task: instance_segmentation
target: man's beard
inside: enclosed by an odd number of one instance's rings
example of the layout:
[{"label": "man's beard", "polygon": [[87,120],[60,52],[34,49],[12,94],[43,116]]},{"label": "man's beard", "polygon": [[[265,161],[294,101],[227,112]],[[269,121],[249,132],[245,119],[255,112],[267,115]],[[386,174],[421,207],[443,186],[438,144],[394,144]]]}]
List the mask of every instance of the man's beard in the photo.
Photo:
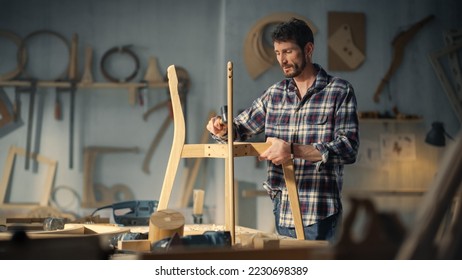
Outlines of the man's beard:
[{"label": "man's beard", "polygon": [[284,76],[287,78],[292,78],[296,77],[301,74],[303,70],[306,66],[306,60],[304,59],[303,58],[301,66],[295,63],[291,65],[293,70],[293,71],[289,73],[285,73],[284,71]]}]

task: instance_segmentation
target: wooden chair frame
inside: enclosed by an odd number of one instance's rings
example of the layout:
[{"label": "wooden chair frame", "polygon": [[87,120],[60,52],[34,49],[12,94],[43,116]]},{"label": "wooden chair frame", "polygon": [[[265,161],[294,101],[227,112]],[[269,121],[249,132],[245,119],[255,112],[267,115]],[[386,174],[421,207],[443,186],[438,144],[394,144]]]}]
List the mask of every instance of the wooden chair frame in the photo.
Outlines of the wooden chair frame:
[{"label": "wooden chair frame", "polygon": [[[158,210],[167,209],[174,181],[179,163],[181,158],[221,158],[225,159],[225,229],[230,232],[232,240],[232,244],[235,244],[235,195],[234,172],[234,157],[249,156],[257,156],[266,150],[272,144],[268,143],[241,143],[230,141],[226,144],[185,144],[185,133],[186,131],[184,117],[178,92],[178,81],[175,66],[171,65],[167,69],[174,121],[174,129],[173,142],[160,197],[158,206]],[[294,217],[297,239],[305,239],[297,189],[294,173],[293,161],[289,161],[283,165],[284,174],[289,194],[291,209]],[[233,120],[233,66],[232,62],[228,62],[227,67],[227,75],[228,81],[227,86],[228,120]],[[229,139],[233,139],[233,135],[232,126],[228,126],[228,131]]]}]

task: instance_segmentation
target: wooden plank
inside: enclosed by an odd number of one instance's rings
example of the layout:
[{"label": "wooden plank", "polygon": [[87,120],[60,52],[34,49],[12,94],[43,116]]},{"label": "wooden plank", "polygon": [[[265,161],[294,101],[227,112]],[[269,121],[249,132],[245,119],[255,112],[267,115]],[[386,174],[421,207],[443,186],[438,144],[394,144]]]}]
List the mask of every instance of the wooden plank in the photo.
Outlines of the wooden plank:
[{"label": "wooden plank", "polygon": [[185,130],[186,132],[184,117],[181,105],[178,88],[178,78],[176,72],[175,65],[170,65],[167,70],[170,93],[172,104],[172,109],[174,117],[174,130],[173,141],[162,188],[160,196],[157,210],[162,210],[167,209],[174,181],[181,156],[182,151],[185,141]]},{"label": "wooden plank", "polygon": [[234,150],[234,156],[236,157],[249,156],[258,156],[271,146],[271,143],[265,142],[235,142],[234,145],[235,149]]},{"label": "wooden plank", "polygon": [[118,242],[117,249],[119,250],[123,250],[139,252],[150,252],[151,250],[151,242],[148,240],[119,240]]},{"label": "wooden plank", "polygon": [[[181,156],[183,158],[210,157],[209,158],[228,158],[227,144],[184,144]],[[264,142],[233,142],[233,151],[234,157],[257,156],[266,150],[271,144]]]},{"label": "wooden plank", "polygon": [[297,239],[304,240],[305,236],[303,226],[303,222],[300,208],[298,191],[296,182],[295,178],[293,160],[291,160],[283,164],[283,168],[286,185],[288,191],[290,206],[292,214],[294,221]]},{"label": "wooden plank", "polygon": [[255,238],[253,242],[255,250],[256,249],[278,249],[280,245],[279,243],[279,239],[267,238]]},{"label": "wooden plank", "polygon": [[227,144],[184,144],[182,152],[181,157],[186,158],[198,158],[202,157],[219,158],[227,158]]},{"label": "wooden plank", "polygon": [[225,208],[229,210],[229,216],[228,223],[226,223],[226,228],[230,231],[231,237],[231,244],[235,244],[235,218],[236,214],[235,205],[235,195],[234,172],[234,152],[233,154],[234,147],[233,143],[234,135],[233,127],[232,123],[233,119],[233,64],[230,60],[227,64],[227,107],[228,105],[227,118],[231,124],[228,127],[228,156],[226,160],[228,164],[226,170],[228,174],[227,179],[225,183],[226,194],[225,195]]}]

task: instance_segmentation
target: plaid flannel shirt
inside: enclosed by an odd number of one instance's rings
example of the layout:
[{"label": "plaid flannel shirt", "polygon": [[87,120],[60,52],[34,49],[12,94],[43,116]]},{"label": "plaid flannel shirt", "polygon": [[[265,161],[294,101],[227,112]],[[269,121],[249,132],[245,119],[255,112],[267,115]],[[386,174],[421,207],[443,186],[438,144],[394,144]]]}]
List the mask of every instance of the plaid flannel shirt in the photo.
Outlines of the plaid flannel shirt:
[{"label": "plaid flannel shirt", "polygon": [[[301,100],[297,97],[297,89],[293,79],[285,79],[271,86],[244,111],[233,120],[235,141],[246,141],[254,135],[263,132],[266,137],[274,137],[293,143],[314,145],[322,154],[322,162],[311,162],[298,158],[294,158],[294,166],[304,227],[313,224],[342,210],[341,197],[344,164],[350,164],[355,162],[359,144],[359,127],[357,113],[357,103],[353,87],[345,80],[328,75],[319,65],[313,64],[318,71],[316,81]],[[285,227],[294,227],[294,223],[284,179],[282,167],[269,162],[267,183],[273,191],[282,191],[279,225]],[[219,141],[226,141],[226,138],[214,138]]]}]

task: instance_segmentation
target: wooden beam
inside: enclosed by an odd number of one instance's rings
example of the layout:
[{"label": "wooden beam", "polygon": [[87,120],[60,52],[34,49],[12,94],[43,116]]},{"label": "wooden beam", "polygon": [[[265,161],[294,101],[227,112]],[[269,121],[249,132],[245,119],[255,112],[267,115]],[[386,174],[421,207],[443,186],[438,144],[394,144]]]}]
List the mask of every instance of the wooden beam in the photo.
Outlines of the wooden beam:
[{"label": "wooden beam", "polygon": [[174,118],[174,130],[173,141],[162,188],[157,209],[158,211],[167,209],[174,181],[185,141],[185,133],[186,129],[178,88],[178,78],[176,72],[175,65],[170,65],[167,70],[170,93]]},{"label": "wooden beam", "polygon": [[227,107],[228,105],[227,118],[230,123],[228,126],[228,133],[227,131],[228,139],[228,156],[226,159],[226,168],[225,175],[226,173],[225,190],[225,212],[228,211],[225,221],[225,229],[230,231],[231,237],[231,243],[235,245],[235,218],[236,214],[235,205],[235,195],[234,172],[234,161],[233,152],[234,148],[233,141],[234,137],[233,122],[233,64],[229,61],[227,65]]}]

